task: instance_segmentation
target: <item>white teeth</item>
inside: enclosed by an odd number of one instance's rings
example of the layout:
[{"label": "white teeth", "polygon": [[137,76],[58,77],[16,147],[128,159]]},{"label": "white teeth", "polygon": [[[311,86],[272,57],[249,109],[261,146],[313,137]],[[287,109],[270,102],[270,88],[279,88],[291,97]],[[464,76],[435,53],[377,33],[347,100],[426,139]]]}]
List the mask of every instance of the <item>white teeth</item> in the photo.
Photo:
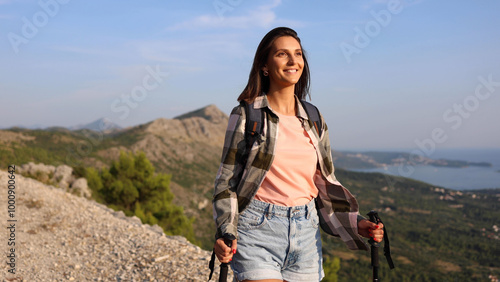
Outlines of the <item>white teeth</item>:
[{"label": "white teeth", "polygon": [[286,72],[292,73],[293,71],[293,73],[297,71],[298,70],[286,70],[285,72]]}]

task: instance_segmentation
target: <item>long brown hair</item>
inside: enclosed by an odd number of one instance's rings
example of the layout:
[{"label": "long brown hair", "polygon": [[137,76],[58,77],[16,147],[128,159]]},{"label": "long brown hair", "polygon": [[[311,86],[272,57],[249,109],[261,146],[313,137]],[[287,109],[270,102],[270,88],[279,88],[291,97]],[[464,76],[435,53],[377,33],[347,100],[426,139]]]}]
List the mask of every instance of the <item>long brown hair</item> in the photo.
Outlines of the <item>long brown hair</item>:
[{"label": "long brown hair", "polygon": [[266,63],[273,44],[276,39],[283,36],[290,36],[297,40],[301,46],[304,65],[302,74],[299,80],[295,85],[295,95],[297,95],[299,99],[303,100],[309,95],[310,77],[309,68],[305,52],[302,48],[300,39],[295,31],[287,27],[277,27],[267,33],[261,41],[256,51],[252,67],[249,76],[247,85],[237,99],[239,101],[253,102],[256,97],[262,93],[267,93],[269,89],[270,83],[269,77],[263,75],[262,69]]}]

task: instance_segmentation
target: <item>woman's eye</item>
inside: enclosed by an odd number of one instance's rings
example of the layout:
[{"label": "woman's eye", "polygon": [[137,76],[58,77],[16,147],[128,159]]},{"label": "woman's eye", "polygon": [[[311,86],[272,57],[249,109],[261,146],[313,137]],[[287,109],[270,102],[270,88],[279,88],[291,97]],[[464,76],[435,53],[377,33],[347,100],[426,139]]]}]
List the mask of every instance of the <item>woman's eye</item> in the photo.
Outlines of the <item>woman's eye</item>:
[{"label": "woman's eye", "polygon": [[296,55],[297,56],[301,57],[302,56],[302,52],[297,52]]},{"label": "woman's eye", "polygon": [[277,56],[281,57],[285,57],[288,55],[284,52],[281,52],[277,54],[279,55]]}]

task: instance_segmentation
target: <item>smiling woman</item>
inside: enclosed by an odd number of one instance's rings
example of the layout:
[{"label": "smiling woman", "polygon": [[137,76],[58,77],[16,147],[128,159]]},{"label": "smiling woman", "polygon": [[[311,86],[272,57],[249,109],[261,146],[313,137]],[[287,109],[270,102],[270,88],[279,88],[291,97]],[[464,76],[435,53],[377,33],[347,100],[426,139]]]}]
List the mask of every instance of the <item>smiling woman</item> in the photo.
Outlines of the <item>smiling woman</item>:
[{"label": "smiling woman", "polygon": [[[284,26],[272,30],[264,36],[257,49],[247,85],[239,97],[240,105],[234,108],[230,116],[219,170],[216,177],[213,204],[217,229],[214,253],[222,263],[230,263],[237,281],[320,281],[324,277],[321,240],[319,226],[328,234],[341,237],[350,249],[368,249],[359,236],[370,237],[379,242],[383,239],[383,225],[373,223],[358,215],[358,203],[348,190],[337,181],[334,172],[327,126],[318,111],[319,126],[313,126],[313,106],[303,101],[309,93],[309,67],[300,40],[295,31]],[[262,116],[259,122],[254,121],[255,116]]]}]

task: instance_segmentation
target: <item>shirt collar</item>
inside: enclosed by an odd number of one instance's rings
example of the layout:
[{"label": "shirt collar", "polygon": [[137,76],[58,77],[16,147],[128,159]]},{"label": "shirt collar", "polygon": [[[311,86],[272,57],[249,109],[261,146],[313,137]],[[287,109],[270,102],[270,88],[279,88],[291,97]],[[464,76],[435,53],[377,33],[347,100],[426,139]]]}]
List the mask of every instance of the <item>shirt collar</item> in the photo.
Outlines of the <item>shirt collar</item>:
[{"label": "shirt collar", "polygon": [[[269,102],[267,98],[267,95],[265,93],[256,97],[253,104],[255,109],[261,109],[266,107],[270,109]],[[307,114],[300,101],[296,94],[294,95],[296,102],[297,109],[297,113],[296,116],[305,120],[309,119]]]}]

